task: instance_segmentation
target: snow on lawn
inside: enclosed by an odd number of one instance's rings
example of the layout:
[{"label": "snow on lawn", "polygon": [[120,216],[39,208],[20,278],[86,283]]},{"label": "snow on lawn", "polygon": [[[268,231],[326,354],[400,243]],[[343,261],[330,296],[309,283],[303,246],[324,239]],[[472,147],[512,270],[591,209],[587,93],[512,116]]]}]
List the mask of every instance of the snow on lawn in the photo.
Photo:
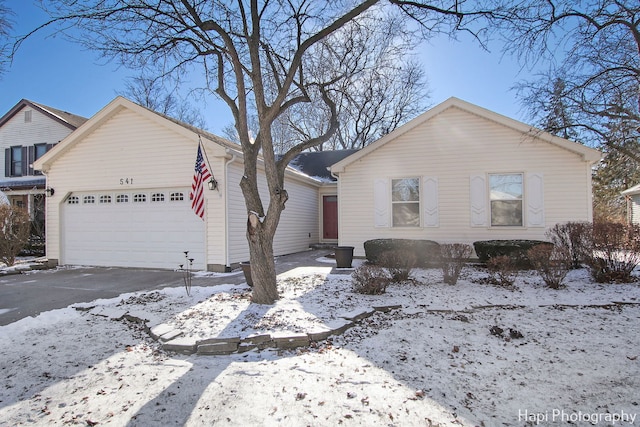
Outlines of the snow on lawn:
[{"label": "snow on lawn", "polygon": [[194,287],[189,297],[182,288],[131,294],[91,303],[107,310],[123,309],[149,319],[149,325],[167,323],[189,337],[244,336],[261,333],[304,332],[334,324],[344,315],[369,310],[372,306],[402,305],[389,313],[378,312],[342,334],[306,348],[288,351],[266,350],[226,356],[181,355],[162,351],[139,324],[108,319],[69,307],[0,327],[0,425],[100,425],[129,426],[208,425],[361,426],[463,426],[588,425],[640,425],[640,288],[638,284],[595,285],[584,269],[569,273],[566,289],[548,290],[532,272],[520,273],[515,291],[480,283],[483,271],[468,266],[456,286],[444,285],[439,269],[414,270],[414,281],[390,286],[383,296],[353,294],[349,274],[330,274],[331,267],[297,268],[278,277],[281,299],[272,306],[250,304],[247,286]]}]

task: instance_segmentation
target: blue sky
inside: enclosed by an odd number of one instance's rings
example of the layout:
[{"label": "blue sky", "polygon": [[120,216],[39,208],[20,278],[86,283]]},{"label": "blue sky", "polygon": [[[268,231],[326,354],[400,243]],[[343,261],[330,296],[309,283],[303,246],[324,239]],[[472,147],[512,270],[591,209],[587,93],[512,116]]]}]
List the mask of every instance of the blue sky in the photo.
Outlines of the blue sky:
[{"label": "blue sky", "polygon": [[[81,46],[66,41],[60,37],[47,36],[43,33],[26,41],[19,51],[12,65],[0,79],[0,117],[23,98],[87,117],[92,116],[124,90],[126,78],[137,73],[120,67],[113,63],[106,63],[94,52],[84,50]],[[441,37],[423,45],[418,52],[427,74],[431,91],[430,103],[434,105],[454,96],[518,120],[524,119],[520,104],[511,88],[517,81],[526,77],[513,59],[502,57],[496,44],[494,53],[485,52],[470,38],[457,42]],[[15,12],[15,29],[21,34],[33,28],[48,17],[28,0],[9,0],[4,3]],[[205,106],[201,105],[209,130],[219,134],[223,128],[233,121],[226,105],[212,97]]]}]

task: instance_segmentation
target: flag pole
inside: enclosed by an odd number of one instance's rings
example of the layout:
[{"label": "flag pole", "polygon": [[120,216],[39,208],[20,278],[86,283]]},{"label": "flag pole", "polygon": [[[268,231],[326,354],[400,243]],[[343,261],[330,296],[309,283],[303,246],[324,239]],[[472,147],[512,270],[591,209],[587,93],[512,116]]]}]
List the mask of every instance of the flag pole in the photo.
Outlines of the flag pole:
[{"label": "flag pole", "polygon": [[201,136],[202,135],[198,134],[199,142],[199,146],[203,147],[202,148],[202,151],[206,160],[207,164],[207,166],[213,178],[215,179],[213,172],[211,168],[210,162],[208,158],[206,150],[201,140]]}]

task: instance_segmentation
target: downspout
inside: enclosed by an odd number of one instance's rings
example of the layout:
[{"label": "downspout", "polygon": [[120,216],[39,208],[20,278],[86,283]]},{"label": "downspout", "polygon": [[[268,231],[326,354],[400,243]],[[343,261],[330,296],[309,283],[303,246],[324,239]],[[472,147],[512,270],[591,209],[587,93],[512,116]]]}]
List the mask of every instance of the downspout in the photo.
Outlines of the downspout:
[{"label": "downspout", "polygon": [[232,153],[232,157],[225,163],[224,174],[225,172],[225,240],[224,244],[225,256],[225,270],[230,272],[231,268],[230,266],[229,243],[229,192],[229,188],[228,169],[229,165],[235,161],[237,157],[235,153]]}]

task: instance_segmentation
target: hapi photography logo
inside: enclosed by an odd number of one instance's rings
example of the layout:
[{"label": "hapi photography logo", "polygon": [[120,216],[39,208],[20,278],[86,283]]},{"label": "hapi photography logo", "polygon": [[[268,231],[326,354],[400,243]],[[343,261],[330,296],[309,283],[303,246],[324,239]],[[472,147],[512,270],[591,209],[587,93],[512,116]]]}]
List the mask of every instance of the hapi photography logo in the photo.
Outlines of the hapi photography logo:
[{"label": "hapi photography logo", "polygon": [[555,422],[562,423],[571,423],[586,422],[595,425],[602,423],[607,423],[608,425],[625,424],[634,424],[637,416],[637,413],[630,413],[623,410],[617,412],[605,413],[574,411],[567,411],[560,409],[552,409],[554,410],[540,412],[525,410],[518,410],[518,422],[526,421],[534,423],[535,425],[546,424]]}]

